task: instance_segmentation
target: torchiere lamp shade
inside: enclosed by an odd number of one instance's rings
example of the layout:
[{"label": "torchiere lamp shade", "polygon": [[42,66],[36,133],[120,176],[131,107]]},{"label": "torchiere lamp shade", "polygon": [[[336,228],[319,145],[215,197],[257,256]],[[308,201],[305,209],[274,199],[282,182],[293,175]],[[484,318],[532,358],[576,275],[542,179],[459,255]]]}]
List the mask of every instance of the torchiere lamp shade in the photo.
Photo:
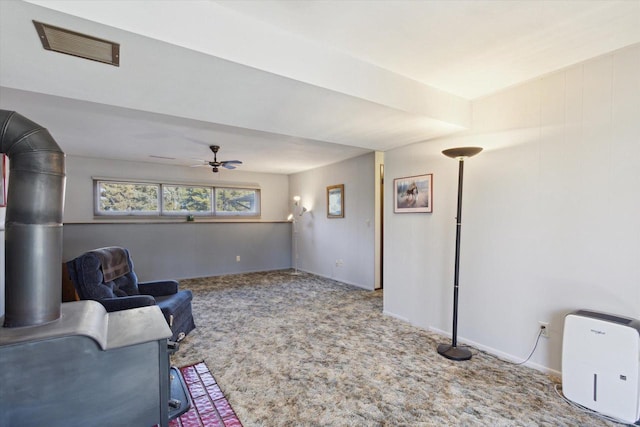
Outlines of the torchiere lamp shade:
[{"label": "torchiere lamp shade", "polygon": [[448,157],[458,159],[465,159],[474,156],[479,153],[484,149],[480,147],[461,147],[459,148],[455,148],[449,149],[442,151],[442,155],[443,154]]}]

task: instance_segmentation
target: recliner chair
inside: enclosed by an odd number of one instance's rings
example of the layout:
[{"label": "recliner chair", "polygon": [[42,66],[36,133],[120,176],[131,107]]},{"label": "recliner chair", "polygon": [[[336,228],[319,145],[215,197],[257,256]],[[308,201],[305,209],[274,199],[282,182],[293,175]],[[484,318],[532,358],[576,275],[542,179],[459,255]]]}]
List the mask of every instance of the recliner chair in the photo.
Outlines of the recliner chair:
[{"label": "recliner chair", "polygon": [[85,300],[89,299],[99,301],[108,312],[153,305],[158,305],[172,331],[172,341],[180,341],[191,331],[195,328],[191,307],[192,295],[191,290],[178,290],[178,281],[170,280],[143,282],[139,283],[133,268],[133,263],[128,250],[120,247],[107,247],[89,251],[66,263],[68,273],[80,299]]}]

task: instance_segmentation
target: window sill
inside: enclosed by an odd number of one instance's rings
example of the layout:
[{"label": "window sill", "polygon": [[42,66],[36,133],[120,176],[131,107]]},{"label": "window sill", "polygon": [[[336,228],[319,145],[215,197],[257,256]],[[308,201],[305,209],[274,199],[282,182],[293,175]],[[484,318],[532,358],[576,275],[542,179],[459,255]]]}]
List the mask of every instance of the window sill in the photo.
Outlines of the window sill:
[{"label": "window sill", "polygon": [[111,219],[97,218],[91,221],[64,221],[63,225],[94,224],[200,224],[223,223],[284,223],[291,222],[284,219],[282,220],[262,220],[258,218],[219,218],[213,219],[209,218],[205,219],[199,219],[197,218],[193,221],[187,221],[183,218],[154,219],[148,218],[127,218]]}]

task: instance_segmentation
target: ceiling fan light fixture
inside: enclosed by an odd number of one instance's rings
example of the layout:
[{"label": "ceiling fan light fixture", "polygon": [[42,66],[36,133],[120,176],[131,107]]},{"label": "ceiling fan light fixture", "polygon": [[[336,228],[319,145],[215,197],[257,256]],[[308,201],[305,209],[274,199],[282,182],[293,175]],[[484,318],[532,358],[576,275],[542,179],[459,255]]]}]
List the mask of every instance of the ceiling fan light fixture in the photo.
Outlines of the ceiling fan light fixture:
[{"label": "ceiling fan light fixture", "polygon": [[79,57],[112,65],[119,66],[120,54],[119,56],[120,44],[70,30],[32,20],[44,49]]}]

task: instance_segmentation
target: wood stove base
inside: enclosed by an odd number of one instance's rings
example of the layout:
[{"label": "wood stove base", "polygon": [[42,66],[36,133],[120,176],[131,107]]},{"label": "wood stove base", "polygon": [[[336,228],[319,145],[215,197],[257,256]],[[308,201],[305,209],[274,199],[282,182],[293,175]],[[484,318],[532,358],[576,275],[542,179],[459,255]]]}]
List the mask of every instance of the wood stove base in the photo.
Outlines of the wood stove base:
[{"label": "wood stove base", "polygon": [[166,339],[172,334],[157,306],[108,313],[95,301],[81,301],[62,304],[62,315],[56,322],[32,327],[0,328],[0,425],[45,426],[93,425],[98,426],[125,425],[137,426],[168,425],[169,377],[169,356]]}]

